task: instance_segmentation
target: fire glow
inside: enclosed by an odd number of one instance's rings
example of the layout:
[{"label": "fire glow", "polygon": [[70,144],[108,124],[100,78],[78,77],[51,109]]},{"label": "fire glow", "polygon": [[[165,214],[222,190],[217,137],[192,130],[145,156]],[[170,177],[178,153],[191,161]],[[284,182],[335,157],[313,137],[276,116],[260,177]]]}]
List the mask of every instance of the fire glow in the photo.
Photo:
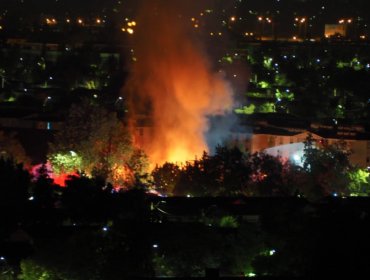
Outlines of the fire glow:
[{"label": "fire glow", "polygon": [[144,115],[151,119],[150,141],[143,143],[143,148],[153,164],[162,164],[166,162],[175,162],[179,163],[191,160],[208,150],[206,135],[209,128],[208,117],[223,114],[232,108],[232,93],[228,85],[217,71],[213,71],[205,53],[201,49],[199,42],[191,35],[190,26],[179,13],[181,7],[173,7],[180,3],[172,4],[168,1],[151,1],[150,4],[146,2],[138,21],[134,47],[136,60],[132,65],[131,74],[125,88],[130,100],[129,109],[133,126],[137,123],[139,117]]},{"label": "fire glow", "polygon": [[[77,172],[63,173],[58,174],[54,172],[53,173],[53,168],[50,162],[47,162],[45,165],[47,174],[49,178],[53,180],[54,185],[58,185],[61,187],[65,187],[66,185],[66,181],[72,176],[78,177],[80,176]],[[40,168],[42,168],[42,164],[38,164],[33,166],[28,170],[34,179],[35,180],[37,180],[40,175],[39,172]]]}]

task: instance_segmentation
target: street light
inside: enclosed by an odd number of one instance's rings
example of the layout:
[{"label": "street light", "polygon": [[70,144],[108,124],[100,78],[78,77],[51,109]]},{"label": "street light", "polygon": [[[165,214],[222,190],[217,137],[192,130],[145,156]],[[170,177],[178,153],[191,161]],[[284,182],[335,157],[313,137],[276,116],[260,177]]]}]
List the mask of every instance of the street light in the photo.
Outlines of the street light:
[{"label": "street light", "polygon": [[341,19],[337,22],[340,24],[352,23],[352,19]]},{"label": "street light", "polygon": [[[302,39],[306,39],[307,33],[307,21],[306,17],[296,17],[295,20],[296,23],[293,25],[297,26],[298,24],[298,37],[301,37]],[[302,29],[302,25],[303,27],[303,32]]]},{"label": "street light", "polygon": [[344,26],[344,33],[346,37],[349,37],[349,25],[352,24],[352,19],[350,18],[343,18],[339,20],[338,21],[339,24]]},{"label": "street light", "polygon": [[271,24],[271,37],[275,37],[274,30],[274,25],[273,20],[269,17],[264,17],[260,16],[256,19],[258,19],[258,22],[261,26],[260,35],[260,39],[261,41],[264,34],[264,27],[265,23],[270,24]]}]

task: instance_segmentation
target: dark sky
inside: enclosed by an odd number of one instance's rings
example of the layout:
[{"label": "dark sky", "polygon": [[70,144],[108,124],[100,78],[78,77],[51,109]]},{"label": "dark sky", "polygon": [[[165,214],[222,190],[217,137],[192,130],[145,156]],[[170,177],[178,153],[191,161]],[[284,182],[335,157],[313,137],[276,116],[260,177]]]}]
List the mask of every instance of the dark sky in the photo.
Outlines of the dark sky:
[{"label": "dark sky", "polygon": [[[324,5],[330,13],[340,14],[347,13],[355,13],[368,14],[370,9],[370,0],[261,0],[257,1],[247,0],[243,0],[239,1],[235,0],[178,0],[189,6],[197,6],[201,5],[208,6],[212,6],[216,5],[220,7],[227,7],[235,3],[243,7],[263,10],[270,9],[299,10],[307,12],[315,12],[320,7]],[[71,12],[100,12],[105,9],[112,9],[119,6],[126,10],[138,4],[139,2],[152,1],[154,0],[0,0],[0,7],[20,10],[27,9],[28,13],[39,12],[55,12],[55,13],[68,11]],[[173,0],[162,0],[165,1],[175,1]]]}]

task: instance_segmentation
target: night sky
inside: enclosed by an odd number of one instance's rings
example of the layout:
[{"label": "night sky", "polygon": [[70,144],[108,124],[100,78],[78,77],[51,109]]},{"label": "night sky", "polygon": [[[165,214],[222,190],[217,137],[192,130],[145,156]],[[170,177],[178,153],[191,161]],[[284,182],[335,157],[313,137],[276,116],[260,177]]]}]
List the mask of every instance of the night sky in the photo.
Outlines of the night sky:
[{"label": "night sky", "polygon": [[[178,0],[183,6],[187,6],[187,11],[191,11],[194,15],[198,15],[202,12],[211,10],[213,15],[208,17],[207,27],[214,26],[228,20],[232,16],[236,16],[235,28],[247,32],[256,31],[257,17],[262,16],[272,18],[278,35],[291,36],[294,21],[294,17],[307,17],[308,34],[318,37],[323,35],[325,24],[335,24],[342,18],[351,18],[354,26],[365,34],[369,34],[369,19],[370,1],[364,0],[265,0],[258,1],[242,0],[204,0],[200,1],[190,0]],[[148,0],[84,0],[80,1],[70,0],[1,0],[0,5],[0,21],[9,22],[8,26],[22,25],[27,26],[39,21],[44,17],[51,16],[58,18],[69,17],[99,17],[118,24],[125,18],[136,18],[138,7],[146,4]]]},{"label": "night sky", "polygon": [[[279,10],[283,13],[304,13],[310,15],[316,15],[321,14],[329,17],[358,16],[368,18],[369,15],[370,1],[364,0],[284,0],[262,0],[258,1],[242,0],[204,0],[202,1],[186,0],[189,6],[202,6],[217,9],[229,9],[235,7],[242,13],[249,9],[261,12],[269,11],[272,13]],[[67,12],[71,13],[80,12],[88,14],[105,12],[109,13],[126,12],[132,11],[138,3],[147,1],[149,0],[83,0],[81,1],[69,0],[3,0],[0,3],[0,9],[7,9],[11,12],[17,13],[26,13],[30,15],[36,15],[39,13],[54,13],[58,14]],[[325,9],[321,9],[324,5]]]}]

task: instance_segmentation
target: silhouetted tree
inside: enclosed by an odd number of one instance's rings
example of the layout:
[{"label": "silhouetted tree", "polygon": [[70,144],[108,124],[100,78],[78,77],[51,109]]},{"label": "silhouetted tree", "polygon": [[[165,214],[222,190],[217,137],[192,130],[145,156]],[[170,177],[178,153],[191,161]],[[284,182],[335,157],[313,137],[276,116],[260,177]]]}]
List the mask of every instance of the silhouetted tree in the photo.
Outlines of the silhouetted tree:
[{"label": "silhouetted tree", "polygon": [[104,185],[98,185],[96,181],[85,176],[81,175],[82,176],[72,176],[66,181],[66,185],[62,195],[62,204],[72,221],[79,223],[103,222],[107,221],[108,217],[112,213],[110,210],[110,202],[109,204],[110,195],[109,190],[104,189]]},{"label": "silhouetted tree", "polygon": [[173,163],[166,162],[161,166],[156,166],[156,167],[152,172],[154,183],[155,188],[156,188],[160,191],[169,195],[173,194],[174,189],[175,187],[178,183],[180,174],[181,174],[181,170],[179,166]]},{"label": "silhouetted tree", "polygon": [[34,181],[32,190],[33,202],[36,205],[41,208],[45,208],[49,209],[54,207],[55,197],[55,190],[56,186],[53,183],[53,179],[50,178],[49,173],[45,164],[42,164],[36,171],[37,173],[35,181]]},{"label": "silhouetted tree", "polygon": [[251,156],[249,160],[250,164],[250,168],[252,172],[249,183],[249,190],[253,196],[284,196],[289,195],[293,192],[291,190],[287,189],[284,178],[285,173],[285,169],[288,168],[289,163],[285,162],[284,164],[280,157],[276,157],[269,155],[265,153],[256,153]]},{"label": "silhouetted tree", "polygon": [[247,156],[238,149],[218,146],[216,149],[215,155],[211,155],[204,153],[201,159],[189,162],[182,168],[174,193],[184,195],[189,194],[196,195],[203,195],[218,196],[220,195],[233,196],[241,194],[246,191],[248,179],[250,174],[250,170],[246,160]]},{"label": "silhouetted tree", "polygon": [[25,215],[25,211],[27,206],[29,194],[30,180],[30,174],[24,169],[22,164],[17,164],[11,159],[6,159],[0,156],[0,219],[5,226],[8,223],[17,223],[17,221],[21,221],[22,217]]},{"label": "silhouetted tree", "polygon": [[331,195],[348,195],[349,191],[348,186],[350,182],[350,172],[353,168],[348,158],[349,152],[343,143],[339,142],[331,145],[325,140],[315,141],[310,134],[305,142],[303,164],[303,172],[300,172],[301,178],[300,177],[301,182],[300,186],[302,191],[308,198],[315,199]]}]

